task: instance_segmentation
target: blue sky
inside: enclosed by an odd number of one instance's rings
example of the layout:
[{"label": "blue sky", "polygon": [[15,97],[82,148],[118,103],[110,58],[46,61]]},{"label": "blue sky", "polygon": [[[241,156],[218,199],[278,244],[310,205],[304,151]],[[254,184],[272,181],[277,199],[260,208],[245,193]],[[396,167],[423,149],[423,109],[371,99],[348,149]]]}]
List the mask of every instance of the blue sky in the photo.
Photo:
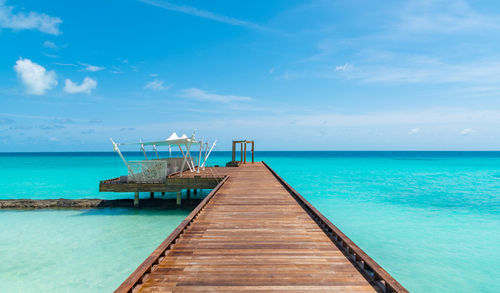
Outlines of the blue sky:
[{"label": "blue sky", "polygon": [[255,139],[257,150],[492,150],[500,148],[500,4],[496,1],[453,1],[435,0],[413,1],[166,1],[157,0],[93,1],[0,0],[0,151],[42,151],[111,150],[110,137],[121,142],[165,138],[173,131],[190,134],[194,128],[201,137],[219,140],[217,150],[229,149],[231,138]]}]

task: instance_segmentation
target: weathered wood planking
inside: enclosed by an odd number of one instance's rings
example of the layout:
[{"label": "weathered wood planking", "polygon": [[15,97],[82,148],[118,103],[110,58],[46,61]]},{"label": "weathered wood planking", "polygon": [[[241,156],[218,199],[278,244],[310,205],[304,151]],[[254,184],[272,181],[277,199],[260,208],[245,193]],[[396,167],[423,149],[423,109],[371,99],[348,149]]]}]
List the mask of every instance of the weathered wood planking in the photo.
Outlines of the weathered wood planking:
[{"label": "weathered wood planking", "polygon": [[[243,164],[231,172],[225,183],[217,187],[187,219],[165,242],[115,292],[177,292],[232,291],[244,292],[267,291],[296,292],[303,291],[356,292],[374,292],[383,290],[401,292],[408,292],[351,241],[337,229],[308,203],[271,170],[264,163]],[[357,250],[352,259],[349,251]],[[362,269],[365,264],[368,270]]]},{"label": "weathered wood planking", "polygon": [[167,177],[165,183],[132,183],[120,182],[119,178],[115,178],[101,181],[99,185],[99,191],[103,192],[175,192],[184,189],[212,189],[227,175],[231,174],[236,168],[212,167],[208,167],[204,170],[201,170],[200,173],[185,171],[181,178],[178,173]]}]

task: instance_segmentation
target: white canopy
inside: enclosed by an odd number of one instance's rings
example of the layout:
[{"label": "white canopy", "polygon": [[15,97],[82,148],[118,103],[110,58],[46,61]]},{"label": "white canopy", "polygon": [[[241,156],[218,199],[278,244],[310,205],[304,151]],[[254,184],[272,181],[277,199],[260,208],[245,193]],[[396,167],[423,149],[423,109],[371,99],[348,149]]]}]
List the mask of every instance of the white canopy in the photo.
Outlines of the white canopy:
[{"label": "white canopy", "polygon": [[174,131],[167,139],[159,141],[138,142],[136,143],[122,143],[117,145],[139,145],[148,146],[152,145],[159,146],[182,145],[180,144],[191,145],[196,145],[200,144],[200,142],[195,140],[194,135],[190,138],[185,134],[179,137]]},{"label": "white canopy", "polygon": [[[134,143],[125,143],[117,144],[111,139],[110,139],[114,146],[115,150],[129,169],[129,173],[133,174],[133,171],[123,156],[118,146],[121,145],[139,145],[147,161],[148,159],[144,146],[153,146],[153,149],[158,159],[160,159],[156,147],[159,146],[169,146],[170,151],[170,146],[174,145],[178,146],[183,158],[183,162],[181,168],[180,175],[181,177],[186,163],[191,172],[195,171],[199,173],[200,169],[204,167],[210,154],[215,146],[216,140],[209,149],[208,143],[204,143],[195,139],[194,132],[190,138],[184,134],[179,137],[174,131],[167,139],[158,141],[152,141],[144,142],[142,141]],[[192,156],[190,150],[193,145],[199,145],[197,166],[196,166]],[[206,146],[204,152],[204,158],[202,162],[202,154],[204,146]],[[169,156],[172,156],[171,151]],[[183,146],[185,149],[183,152]]]}]

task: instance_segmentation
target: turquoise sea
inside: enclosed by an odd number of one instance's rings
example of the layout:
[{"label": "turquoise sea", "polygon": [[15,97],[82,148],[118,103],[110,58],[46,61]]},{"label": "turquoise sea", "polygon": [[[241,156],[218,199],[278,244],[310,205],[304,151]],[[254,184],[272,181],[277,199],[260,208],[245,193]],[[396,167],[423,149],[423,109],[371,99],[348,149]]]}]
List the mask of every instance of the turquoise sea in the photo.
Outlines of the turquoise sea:
[{"label": "turquoise sea", "polygon": [[[412,292],[500,292],[500,232],[500,152],[256,152],[256,160],[264,160],[366,252]],[[0,292],[109,292],[116,288],[184,218],[190,211],[181,209],[168,211],[156,210],[98,209],[80,210],[0,211]],[[0,198],[109,198],[132,197],[131,194],[98,193],[98,181],[125,174],[125,168],[115,153],[2,153],[0,157]],[[215,152],[211,158],[211,165],[224,163],[230,159],[230,152]],[[140,153],[126,153],[127,158],[140,158]]]}]

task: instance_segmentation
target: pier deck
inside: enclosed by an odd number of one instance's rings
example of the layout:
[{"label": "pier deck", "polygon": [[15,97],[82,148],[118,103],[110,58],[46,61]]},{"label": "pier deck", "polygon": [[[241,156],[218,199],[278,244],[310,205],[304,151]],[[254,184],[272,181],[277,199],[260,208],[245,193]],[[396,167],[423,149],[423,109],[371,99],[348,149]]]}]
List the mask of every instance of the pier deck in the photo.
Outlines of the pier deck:
[{"label": "pier deck", "polygon": [[242,292],[269,291],[294,292],[302,291],[357,292],[407,292],[404,288],[332,224],[266,165],[261,162],[233,168],[230,173],[185,220],[115,292],[177,292],[234,291]]}]

